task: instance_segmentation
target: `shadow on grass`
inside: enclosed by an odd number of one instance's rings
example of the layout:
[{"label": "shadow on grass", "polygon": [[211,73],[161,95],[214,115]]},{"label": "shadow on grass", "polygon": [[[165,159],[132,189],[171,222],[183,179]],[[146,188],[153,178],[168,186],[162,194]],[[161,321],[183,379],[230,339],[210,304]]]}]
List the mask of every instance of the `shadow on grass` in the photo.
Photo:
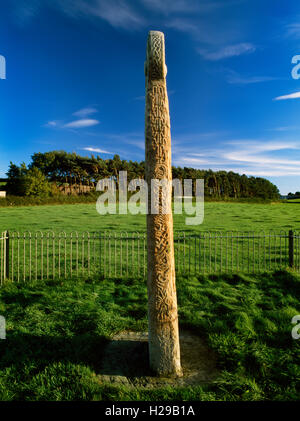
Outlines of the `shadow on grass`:
[{"label": "shadow on grass", "polygon": [[[8,334],[6,340],[0,341],[0,370],[7,368],[13,365],[21,367],[30,366],[39,371],[50,364],[57,362],[78,364],[82,364],[88,366],[97,374],[113,376],[140,377],[147,376],[151,374],[148,364],[148,344],[144,341],[139,341],[109,340],[102,336],[96,336],[92,334],[85,334],[71,337],[49,336],[41,336],[24,333],[19,333],[14,335]],[[103,362],[104,351],[106,356]]]},{"label": "shadow on grass", "polygon": [[153,374],[150,369],[149,364],[148,343],[147,341],[133,340],[121,340],[115,339],[110,341],[106,349],[105,354],[100,369],[100,374],[111,376],[122,376],[131,378],[133,377],[137,378],[147,376],[152,376]]},{"label": "shadow on grass", "polygon": [[24,308],[28,306],[36,303],[39,302],[43,295],[42,293],[34,292],[29,292],[31,293],[20,291],[18,292],[14,291],[10,291],[4,290],[1,294],[1,298],[5,304],[17,304]]},{"label": "shadow on grass", "polygon": [[8,333],[6,340],[0,341],[0,369],[4,369],[13,365],[23,366],[29,365],[39,370],[51,363],[56,362],[68,362],[78,364],[83,364],[88,366],[97,373],[99,371],[104,350],[108,342],[107,338],[100,336],[96,336],[93,334],[85,334],[69,337],[34,335],[26,333],[18,333],[14,334]]}]

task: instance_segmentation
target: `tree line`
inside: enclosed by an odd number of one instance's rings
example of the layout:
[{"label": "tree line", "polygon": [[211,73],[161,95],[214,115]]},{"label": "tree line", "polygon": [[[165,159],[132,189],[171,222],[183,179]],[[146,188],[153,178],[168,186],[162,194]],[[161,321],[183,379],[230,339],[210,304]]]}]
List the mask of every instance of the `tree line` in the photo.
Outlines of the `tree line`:
[{"label": "tree line", "polygon": [[287,199],[300,199],[300,192],[298,191],[294,192],[296,193],[289,192],[287,196]]},{"label": "tree line", "polygon": [[[145,179],[145,162],[121,160],[118,154],[109,159],[103,159],[99,156],[84,157],[77,154],[63,151],[52,151],[43,153],[39,152],[32,155],[30,164],[26,166],[24,162],[19,166],[11,162],[7,174],[7,182],[6,189],[9,194],[20,196],[43,196],[60,194],[68,187],[70,193],[87,192],[84,188],[88,186],[88,191],[94,190],[98,181],[104,178],[110,178],[118,182],[119,171],[127,171],[127,178],[128,182],[134,179]],[[265,178],[242,175],[234,172],[204,170],[187,167],[178,167],[172,166],[172,177],[180,180],[189,179],[204,179],[204,192],[206,197],[221,199],[234,198],[253,198],[277,200],[280,196],[278,188]]]}]

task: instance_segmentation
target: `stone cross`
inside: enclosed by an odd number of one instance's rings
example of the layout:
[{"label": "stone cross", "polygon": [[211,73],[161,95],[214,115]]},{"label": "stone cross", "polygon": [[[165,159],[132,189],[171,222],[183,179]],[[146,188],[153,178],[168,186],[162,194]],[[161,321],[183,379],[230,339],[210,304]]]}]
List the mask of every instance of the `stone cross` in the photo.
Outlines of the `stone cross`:
[{"label": "stone cross", "polygon": [[[170,188],[161,193],[161,188],[159,188],[158,212],[154,215],[151,211],[151,184],[152,180],[172,182],[171,159],[171,142],[169,108],[166,84],[165,45],[163,32],[149,31],[145,66],[146,86],[145,133],[146,143],[146,181],[148,185],[147,243],[148,293],[149,352],[150,366],[157,375],[164,376],[182,376],[180,356],[177,304],[175,274],[173,232],[173,219],[171,205],[172,197]],[[163,201],[165,206],[169,211],[163,212]]]}]

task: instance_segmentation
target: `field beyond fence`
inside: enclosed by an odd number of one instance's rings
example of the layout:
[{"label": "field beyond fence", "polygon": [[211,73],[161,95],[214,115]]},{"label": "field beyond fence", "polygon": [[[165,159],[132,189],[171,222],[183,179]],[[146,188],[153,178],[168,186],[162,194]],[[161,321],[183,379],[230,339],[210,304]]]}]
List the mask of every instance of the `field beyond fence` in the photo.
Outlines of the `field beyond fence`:
[{"label": "field beyond fence", "polygon": [[[12,232],[4,231],[0,237],[0,278],[1,284],[7,279],[17,282],[31,280],[80,278],[89,276],[120,277],[130,277],[134,276],[145,278],[147,270],[147,240],[145,232],[122,233],[102,232],[67,233],[41,232]],[[196,234],[183,232],[174,233],[175,266],[177,275],[189,275],[236,272],[253,273],[271,271],[289,267],[300,272],[300,233],[291,230],[287,231],[276,231],[245,232],[232,231],[228,232],[201,232]]]}]

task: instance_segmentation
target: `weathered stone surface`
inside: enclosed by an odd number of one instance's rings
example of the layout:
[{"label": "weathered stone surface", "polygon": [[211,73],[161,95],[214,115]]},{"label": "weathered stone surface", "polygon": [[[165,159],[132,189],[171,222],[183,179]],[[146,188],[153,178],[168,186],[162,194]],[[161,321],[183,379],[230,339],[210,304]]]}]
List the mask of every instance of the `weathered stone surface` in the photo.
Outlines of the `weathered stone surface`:
[{"label": "weathered stone surface", "polygon": [[183,377],[173,377],[153,376],[149,368],[148,357],[148,332],[132,332],[126,331],[120,332],[112,338],[105,348],[101,366],[97,375],[98,380],[102,383],[106,383],[117,386],[124,386],[137,389],[143,388],[150,389],[154,389],[169,386],[174,387],[183,387],[195,385],[203,385],[213,383],[217,379],[220,374],[217,368],[217,359],[215,354],[207,345],[203,339],[194,333],[188,330],[180,330],[180,337],[181,360],[183,372]]},{"label": "weathered stone surface", "polygon": [[[146,147],[146,179],[149,189],[147,224],[148,262],[148,308],[149,330],[149,357],[152,370],[162,376],[169,375],[182,376],[180,356],[175,276],[173,233],[173,220],[171,208],[171,190],[165,191],[159,195],[158,214],[151,214],[151,180],[166,180],[170,183],[172,179],[171,164],[171,142],[169,108],[166,84],[166,75],[164,34],[157,31],[150,31],[147,44],[147,57],[145,65],[146,89],[145,129]],[[168,212],[163,211],[164,205]]]}]

